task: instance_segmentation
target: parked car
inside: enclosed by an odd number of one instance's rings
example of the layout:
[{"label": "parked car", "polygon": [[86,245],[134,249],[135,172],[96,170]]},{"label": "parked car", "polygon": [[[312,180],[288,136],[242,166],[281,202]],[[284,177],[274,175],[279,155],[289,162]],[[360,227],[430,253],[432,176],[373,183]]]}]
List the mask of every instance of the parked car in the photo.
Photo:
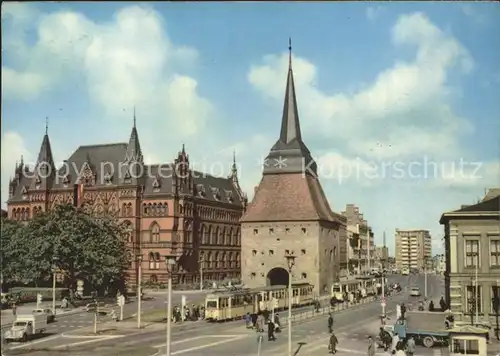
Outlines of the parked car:
[{"label": "parked car", "polygon": [[419,288],[417,287],[412,287],[410,292],[410,296],[418,297],[421,296],[421,293]]},{"label": "parked car", "polygon": [[51,309],[47,309],[37,308],[38,309],[33,309],[32,314],[35,315],[46,315],[47,321],[47,323],[51,323],[55,321],[55,317]]}]

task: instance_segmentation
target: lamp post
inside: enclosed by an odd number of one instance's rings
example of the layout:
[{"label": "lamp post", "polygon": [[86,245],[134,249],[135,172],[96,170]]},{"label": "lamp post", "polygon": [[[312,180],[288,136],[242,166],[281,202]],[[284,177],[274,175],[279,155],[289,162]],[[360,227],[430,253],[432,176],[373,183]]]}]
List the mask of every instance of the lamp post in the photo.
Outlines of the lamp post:
[{"label": "lamp post", "polygon": [[198,264],[199,262],[200,278],[200,292],[203,291],[203,269],[204,259],[204,255],[205,254],[201,253],[199,259]]},{"label": "lamp post", "polygon": [[173,268],[176,263],[177,259],[177,255],[165,255],[165,260],[168,277],[168,282],[167,311],[167,320],[166,343],[166,356],[171,356],[171,351],[170,349],[171,345],[171,332],[172,310],[172,272]]},{"label": "lamp post", "polygon": [[60,259],[56,256],[53,256],[52,261],[53,284],[52,289],[52,312],[55,318],[56,312],[56,282],[57,264],[59,260]]},{"label": "lamp post", "polygon": [[286,262],[287,260],[288,274],[289,279],[288,282],[288,338],[288,356],[293,356],[292,349],[292,269],[295,264],[295,259],[296,257],[292,254],[289,253],[285,255]]},{"label": "lamp post", "polygon": [[427,269],[427,265],[428,261],[427,257],[428,256],[424,257],[424,295],[426,299],[427,297],[428,284]]},{"label": "lamp post", "polygon": [[140,330],[141,326],[141,315],[142,293],[142,264],[143,258],[142,254],[138,254],[137,256],[136,254],[137,272],[138,273],[137,280],[137,326]]}]

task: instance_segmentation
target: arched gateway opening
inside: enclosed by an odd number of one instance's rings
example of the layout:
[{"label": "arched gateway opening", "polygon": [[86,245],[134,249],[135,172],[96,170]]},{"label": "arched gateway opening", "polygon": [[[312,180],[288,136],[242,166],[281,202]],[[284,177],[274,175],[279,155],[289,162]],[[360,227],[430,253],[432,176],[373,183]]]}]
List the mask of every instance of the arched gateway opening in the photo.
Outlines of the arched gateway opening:
[{"label": "arched gateway opening", "polygon": [[267,286],[282,285],[283,285],[287,286],[289,282],[289,275],[288,271],[283,268],[279,267],[275,267],[268,272],[267,277]]}]

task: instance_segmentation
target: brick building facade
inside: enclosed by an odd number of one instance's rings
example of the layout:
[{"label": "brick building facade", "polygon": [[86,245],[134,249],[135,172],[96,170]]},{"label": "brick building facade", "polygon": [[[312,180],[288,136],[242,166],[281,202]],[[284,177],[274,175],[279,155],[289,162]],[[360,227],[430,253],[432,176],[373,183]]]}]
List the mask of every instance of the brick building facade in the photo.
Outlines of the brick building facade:
[{"label": "brick building facade", "polygon": [[75,202],[75,194],[79,195],[78,206],[96,215],[111,214],[128,227],[127,243],[132,261],[128,273],[130,286],[136,283],[137,273],[136,255],[143,255],[142,273],[143,282],[162,283],[168,279],[163,255],[176,254],[179,259],[173,273],[173,284],[199,283],[199,271],[202,266],[204,280],[220,281],[240,278],[241,233],[239,221],[246,207],[247,200],[239,185],[235,161],[228,178],[216,177],[192,170],[189,164],[189,158],[183,146],[173,163],[153,165],[145,165],[134,118],[134,124],[128,143],[122,143],[80,146],[59,169],[55,166],[48,133],[45,133],[35,167],[29,167],[21,161],[15,168],[15,174],[9,185],[8,217],[16,220],[27,221],[37,214],[52,209],[55,205]]}]

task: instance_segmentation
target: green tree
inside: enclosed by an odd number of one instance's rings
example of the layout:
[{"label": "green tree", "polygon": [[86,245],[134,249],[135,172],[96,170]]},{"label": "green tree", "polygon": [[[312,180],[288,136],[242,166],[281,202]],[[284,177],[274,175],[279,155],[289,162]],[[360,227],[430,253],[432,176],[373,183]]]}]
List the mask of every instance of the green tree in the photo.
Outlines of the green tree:
[{"label": "green tree", "polygon": [[25,229],[23,225],[16,221],[5,218],[1,218],[1,230],[0,253],[2,279],[4,283],[15,282],[19,274],[17,271],[22,270],[22,259],[18,258],[19,254],[18,248],[18,244],[21,239]]},{"label": "green tree", "polygon": [[32,282],[42,279],[50,278],[52,272],[53,256],[57,256],[57,267],[64,276],[65,286],[72,290],[76,290],[76,281],[81,278],[87,281],[96,289],[123,280],[125,276],[125,271],[129,264],[125,238],[126,234],[124,227],[115,220],[109,217],[96,217],[88,214],[70,205],[60,205],[53,210],[37,216],[30,221],[23,236],[23,245],[27,255],[23,264],[25,268],[24,279]]}]

